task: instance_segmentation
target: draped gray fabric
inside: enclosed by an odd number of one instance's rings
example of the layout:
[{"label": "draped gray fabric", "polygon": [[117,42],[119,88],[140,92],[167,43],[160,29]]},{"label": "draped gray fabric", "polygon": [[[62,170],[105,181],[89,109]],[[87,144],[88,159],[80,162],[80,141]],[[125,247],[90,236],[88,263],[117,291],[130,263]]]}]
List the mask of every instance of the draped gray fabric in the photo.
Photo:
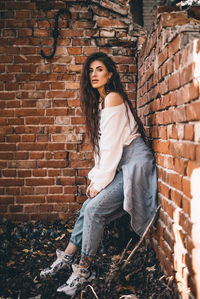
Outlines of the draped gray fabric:
[{"label": "draped gray fabric", "polygon": [[118,166],[118,169],[122,169],[123,174],[124,194],[124,201],[123,208],[131,217],[131,225],[133,229],[138,235],[142,236],[146,228],[154,215],[157,208],[157,177],[156,166],[153,154],[146,144],[144,142],[141,137],[139,137],[131,142],[132,143],[124,148],[122,157]]}]

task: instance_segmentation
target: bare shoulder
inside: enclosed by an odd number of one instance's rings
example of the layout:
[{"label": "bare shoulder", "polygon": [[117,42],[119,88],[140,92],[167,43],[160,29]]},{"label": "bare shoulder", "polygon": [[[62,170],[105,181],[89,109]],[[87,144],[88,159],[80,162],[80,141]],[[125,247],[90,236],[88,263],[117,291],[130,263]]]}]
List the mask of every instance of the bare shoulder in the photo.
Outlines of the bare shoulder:
[{"label": "bare shoulder", "polygon": [[119,105],[123,103],[123,99],[121,95],[117,92],[110,92],[105,98],[105,107],[110,107]]}]

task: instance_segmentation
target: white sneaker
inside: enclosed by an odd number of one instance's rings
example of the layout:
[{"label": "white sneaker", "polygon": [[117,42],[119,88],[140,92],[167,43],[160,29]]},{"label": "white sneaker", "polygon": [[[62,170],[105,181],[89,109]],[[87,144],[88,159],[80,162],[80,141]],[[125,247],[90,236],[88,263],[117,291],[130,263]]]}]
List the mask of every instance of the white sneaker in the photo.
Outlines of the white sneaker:
[{"label": "white sneaker", "polygon": [[78,265],[72,265],[73,272],[65,284],[61,285],[57,290],[57,292],[62,292],[69,296],[73,296],[75,295],[77,290],[83,283],[92,281],[95,277],[95,271],[91,272],[88,268],[84,269],[85,268],[79,268]]},{"label": "white sneaker", "polygon": [[44,279],[45,278],[54,276],[56,273],[62,269],[67,268],[71,268],[71,266],[73,262],[73,256],[70,256],[65,253],[65,252],[58,249],[56,251],[57,258],[50,267],[45,268],[45,269],[40,272],[40,277]]}]

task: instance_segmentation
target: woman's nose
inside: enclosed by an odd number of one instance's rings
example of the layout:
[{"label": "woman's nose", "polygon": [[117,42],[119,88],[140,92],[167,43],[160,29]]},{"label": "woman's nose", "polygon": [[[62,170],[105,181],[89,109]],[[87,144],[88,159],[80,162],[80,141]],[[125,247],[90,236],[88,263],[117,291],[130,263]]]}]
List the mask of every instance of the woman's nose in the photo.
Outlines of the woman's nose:
[{"label": "woman's nose", "polygon": [[97,71],[93,70],[91,75],[92,75],[93,78],[96,74],[96,72]]}]

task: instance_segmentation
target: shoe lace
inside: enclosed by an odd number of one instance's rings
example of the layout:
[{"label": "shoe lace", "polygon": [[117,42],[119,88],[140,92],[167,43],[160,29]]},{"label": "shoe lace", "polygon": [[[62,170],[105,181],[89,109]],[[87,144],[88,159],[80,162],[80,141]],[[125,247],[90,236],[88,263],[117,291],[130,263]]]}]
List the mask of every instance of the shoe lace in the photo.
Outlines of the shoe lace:
[{"label": "shoe lace", "polygon": [[85,277],[86,271],[89,277],[90,276],[90,274],[88,270],[84,269],[79,269],[77,265],[73,265],[73,267],[72,265],[73,271],[71,275],[67,281],[67,284],[71,285],[75,285],[77,280],[77,282],[79,282],[88,278],[88,277]]},{"label": "shoe lace", "polygon": [[72,259],[71,257],[66,255],[67,254],[59,254],[58,252],[57,258],[53,263],[51,266],[51,268],[53,268],[62,263],[68,263],[73,260]]}]

